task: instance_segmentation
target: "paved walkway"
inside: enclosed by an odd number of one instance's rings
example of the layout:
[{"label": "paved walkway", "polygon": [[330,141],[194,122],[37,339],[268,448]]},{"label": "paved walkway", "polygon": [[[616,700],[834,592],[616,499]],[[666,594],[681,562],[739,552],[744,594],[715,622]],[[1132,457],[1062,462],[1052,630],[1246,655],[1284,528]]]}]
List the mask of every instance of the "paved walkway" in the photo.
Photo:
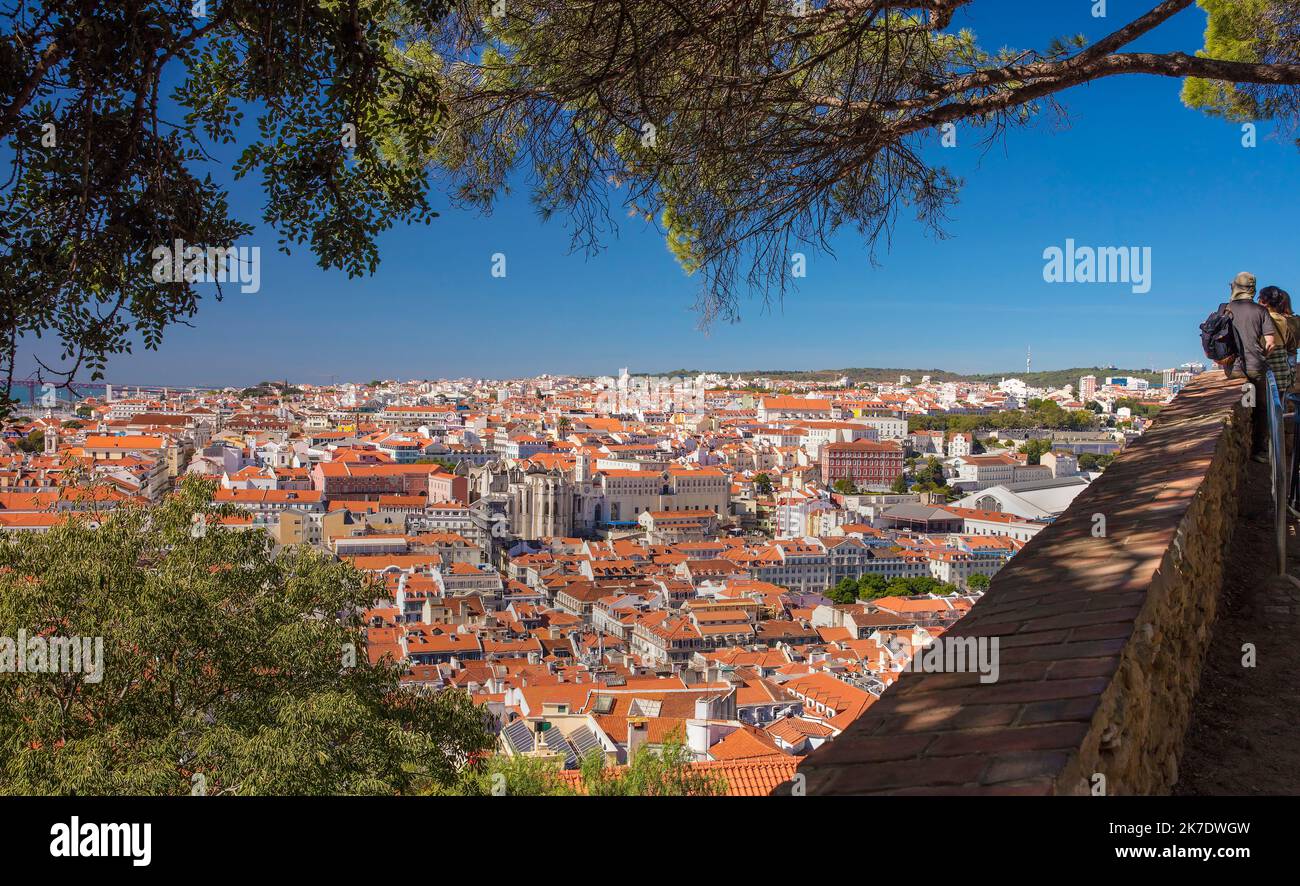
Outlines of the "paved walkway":
[{"label": "paved walkway", "polygon": [[[1241,520],[1230,545],[1227,577],[1199,691],[1196,698],[1175,794],[1277,794],[1300,795],[1300,583],[1275,576],[1273,547],[1272,504],[1267,466],[1250,463],[1243,493]],[[1288,548],[1288,573],[1300,577],[1300,536],[1292,520]],[[1254,645],[1256,660],[1254,668],[1243,666],[1244,644]]]}]

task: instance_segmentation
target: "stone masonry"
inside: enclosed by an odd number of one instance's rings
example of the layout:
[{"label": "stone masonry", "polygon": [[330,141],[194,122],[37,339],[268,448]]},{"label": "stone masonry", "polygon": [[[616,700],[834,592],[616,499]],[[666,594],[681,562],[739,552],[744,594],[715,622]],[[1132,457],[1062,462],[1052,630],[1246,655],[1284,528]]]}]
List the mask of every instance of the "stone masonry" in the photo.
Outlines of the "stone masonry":
[{"label": "stone masonry", "polygon": [[799,768],[808,794],[1084,794],[1103,790],[1109,795],[1166,793],[1176,781],[1180,752],[1213,621],[1249,446],[1249,410],[1241,405],[1241,385],[1217,372],[1204,374],[1183,390],[1158,418],[1057,521],[1040,533],[997,575],[987,593],[949,635],[1000,638],[1000,679],[983,685],[976,673],[906,673],[839,738],[808,756]]}]

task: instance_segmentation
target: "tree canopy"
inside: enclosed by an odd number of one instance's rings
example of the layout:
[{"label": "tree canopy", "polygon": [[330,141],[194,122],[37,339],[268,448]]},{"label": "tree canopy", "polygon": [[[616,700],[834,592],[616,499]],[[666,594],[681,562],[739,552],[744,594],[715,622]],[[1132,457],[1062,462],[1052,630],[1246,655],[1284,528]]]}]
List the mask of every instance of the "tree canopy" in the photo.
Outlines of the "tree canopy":
[{"label": "tree canopy", "polygon": [[288,548],[275,555],[266,533],[223,528],[210,504],[212,484],[188,479],[179,492],[155,508],[125,506],[108,513],[99,527],[76,516],[42,534],[6,535],[0,542],[0,632],[12,639],[20,629],[29,637],[102,638],[99,680],[80,673],[8,673],[0,683],[0,792],[23,794],[385,794],[415,792],[458,782],[467,763],[494,744],[483,714],[462,691],[423,693],[399,687],[399,670],[387,660],[372,665],[366,653],[360,613],[375,602],[380,590],[357,569],[306,548]]},{"label": "tree canopy", "polygon": [[[1060,93],[1100,78],[1134,73],[1185,78],[1183,102],[1229,120],[1272,119],[1293,127],[1300,104],[1300,0],[1196,0],[1209,18],[1203,46],[1165,52],[1135,51],[1133,44],[1195,0],[1145,0],[1141,14],[1097,40],[1045,33],[1039,46],[987,49],[968,26],[990,0],[731,0],[720,4],[670,0],[173,0],[14,0],[0,9],[0,136],[11,168],[0,187],[0,402],[8,406],[21,346],[43,336],[58,340],[59,359],[39,366],[40,379],[64,384],[101,375],[112,355],[158,346],[168,325],[192,321],[204,290],[220,298],[221,284],[208,281],[214,253],[246,244],[258,221],[270,227],[279,249],[308,248],[321,266],[364,275],[379,264],[376,236],[395,225],[431,221],[434,186],[462,204],[488,209],[516,178],[527,181],[541,215],[563,214],[573,222],[574,245],[594,250],[617,228],[612,205],[659,226],[685,271],[699,275],[701,317],[735,319],[744,291],[779,297],[792,282],[794,252],[824,250],[835,232],[848,227],[873,246],[887,239],[901,214],[940,234],[961,183],[925,149],[960,122],[985,144],[1044,111],[1063,112]],[[255,180],[263,202],[260,218],[240,217],[230,209],[224,175]],[[187,263],[179,280],[157,279],[158,249],[199,249],[198,270]]]},{"label": "tree canopy", "polygon": [[716,796],[727,793],[727,780],[692,767],[693,756],[679,731],[669,736],[660,747],[641,745],[625,766],[610,765],[599,749],[594,750],[580,761],[580,778],[570,781],[561,775],[558,760],[496,754],[481,764],[466,770],[460,782],[450,788],[437,792],[475,796],[501,795],[506,796]]},{"label": "tree canopy", "polygon": [[392,145],[427,146],[435,141],[443,118],[436,77],[428,76],[414,38],[434,27],[446,11],[443,2],[272,0],[145,0],[112,4],[97,0],[14,0],[0,9],[0,135],[11,168],[0,189],[0,403],[10,398],[18,349],[24,339],[53,335],[60,344],[60,361],[39,367],[41,377],[60,384],[101,375],[109,356],[129,352],[138,337],[146,348],[157,348],[166,326],[193,318],[204,287],[220,298],[222,286],[195,279],[155,280],[156,249],[181,243],[199,250],[232,248],[246,242],[256,219],[234,217],[225,188],[215,180],[232,167],[235,177],[258,179],[264,200],[261,220],[277,233],[279,249],[306,246],[322,266],[357,275],[374,271],[379,260],[375,236],[396,224],[429,221],[428,175],[421,166],[395,160]]},{"label": "tree canopy", "polygon": [[575,220],[574,244],[592,249],[614,226],[610,194],[629,214],[658,224],[685,271],[700,274],[700,308],[704,319],[738,317],[738,293],[782,294],[791,282],[794,252],[825,249],[830,235],[847,226],[874,246],[904,212],[939,233],[961,182],[924,150],[961,122],[984,144],[1046,110],[1064,115],[1061,92],[1104,77],[1139,74],[1186,78],[1185,103],[1234,120],[1268,118],[1293,126],[1300,97],[1300,0],[1198,0],[1209,19],[1204,46],[1166,52],[1136,51],[1133,43],[1193,4],[1193,0],[1148,0],[1139,15],[1091,43],[1081,35],[1045,35],[1038,47],[986,49],[960,16],[976,20],[988,0],[737,0],[718,4],[667,0],[510,0],[485,17],[482,2],[458,0],[439,37],[451,134],[429,158],[451,173],[461,199],[487,207],[518,169],[530,173],[535,201],[543,215],[561,212]]}]

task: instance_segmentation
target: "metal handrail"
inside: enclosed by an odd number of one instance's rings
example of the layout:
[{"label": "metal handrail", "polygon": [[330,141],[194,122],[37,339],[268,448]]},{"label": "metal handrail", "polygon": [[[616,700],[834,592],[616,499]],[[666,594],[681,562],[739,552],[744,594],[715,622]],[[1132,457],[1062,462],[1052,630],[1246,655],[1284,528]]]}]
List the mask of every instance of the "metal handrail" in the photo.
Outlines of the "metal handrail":
[{"label": "metal handrail", "polygon": [[1272,486],[1274,506],[1274,524],[1278,575],[1286,575],[1287,508],[1289,503],[1289,474],[1285,465],[1284,437],[1282,428],[1283,410],[1280,393],[1275,376],[1271,369],[1266,369],[1266,403],[1269,437],[1269,460],[1272,476]]}]

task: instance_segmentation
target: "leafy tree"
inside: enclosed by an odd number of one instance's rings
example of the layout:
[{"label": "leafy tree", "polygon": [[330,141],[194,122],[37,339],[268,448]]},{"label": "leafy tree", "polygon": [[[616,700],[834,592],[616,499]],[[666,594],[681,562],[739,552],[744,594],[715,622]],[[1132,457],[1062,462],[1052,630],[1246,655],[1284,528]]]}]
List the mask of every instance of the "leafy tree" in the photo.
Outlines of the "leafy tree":
[{"label": "leafy tree", "polygon": [[454,134],[430,158],[451,170],[466,200],[486,206],[524,164],[536,182],[534,196],[544,214],[566,212],[575,220],[577,244],[593,249],[610,228],[609,181],[630,213],[657,222],[685,271],[700,274],[700,306],[706,318],[735,318],[746,285],[765,296],[786,291],[790,253],[829,242],[840,225],[886,241],[900,210],[937,230],[956,198],[960,182],[927,151],[950,122],[974,129],[971,139],[996,139],[1005,129],[1031,124],[1041,110],[1064,113],[1059,93],[1104,77],[1135,74],[1192,79],[1183,96],[1187,104],[1237,119],[1275,118],[1293,124],[1300,102],[1299,0],[1199,0],[1210,19],[1204,44],[1163,52],[1136,50],[1133,45],[1159,25],[1192,6],[1193,0],[1147,0],[1134,18],[1090,44],[1081,36],[1046,35],[1033,46],[987,50],[971,30],[953,25],[958,11],[979,12],[990,0],[869,0],[799,4],[684,4],[667,0],[510,0],[508,16],[484,17],[481,3],[463,0],[438,41]]},{"label": "leafy tree", "polygon": [[846,577],[840,580],[836,585],[827,592],[827,596],[834,602],[838,604],[850,604],[856,601],[858,597],[858,585],[856,581],[850,578]]},{"label": "leafy tree", "polygon": [[504,796],[575,796],[578,792],[560,774],[560,765],[558,759],[502,754],[494,754],[482,765],[468,768],[459,783],[453,786],[433,786],[431,793],[455,795],[491,796],[496,788],[504,791]]},{"label": "leafy tree", "polygon": [[1161,408],[1160,404],[1150,403],[1133,398],[1125,397],[1127,398],[1118,398],[1114,403],[1115,409],[1124,408],[1129,408],[1133,415],[1151,418],[1158,414]]},{"label": "leafy tree", "polygon": [[835,481],[832,487],[835,492],[848,495],[856,494],[857,489],[854,483],[845,477]]},{"label": "leafy tree", "polygon": [[38,453],[43,452],[44,446],[44,432],[38,429],[34,429],[17,441],[18,448],[22,451],[30,453]]},{"label": "leafy tree", "polygon": [[1079,455],[1077,462],[1080,470],[1089,471],[1093,471],[1097,470],[1098,464],[1098,458],[1096,454],[1090,453],[1084,453]]},{"label": "leafy tree", "polygon": [[667,738],[660,748],[640,747],[626,766],[608,765],[602,752],[594,749],[580,763],[581,781],[577,785],[561,776],[558,759],[495,755],[486,764],[468,771],[457,788],[443,792],[482,796],[491,794],[494,785],[503,786],[506,796],[715,796],[726,794],[726,780],[698,770],[692,766],[693,756],[678,733]]},{"label": "leafy tree", "polygon": [[726,780],[698,770],[691,765],[693,756],[678,733],[667,740],[657,751],[644,745],[637,750],[626,767],[607,766],[603,755],[595,751],[582,761],[583,791],[591,796],[718,796],[726,793],[727,787]]},{"label": "leafy tree", "polygon": [[0,9],[0,136],[10,168],[0,183],[0,351],[0,404],[10,406],[17,349],[21,339],[51,333],[62,345],[59,364],[41,367],[41,376],[66,386],[85,373],[100,379],[109,356],[129,352],[137,339],[156,349],[167,327],[195,316],[203,286],[220,298],[222,286],[191,280],[155,280],[160,246],[222,249],[247,243],[255,219],[236,218],[213,174],[232,169],[235,177],[258,179],[263,195],[261,220],[277,233],[279,249],[308,246],[321,266],[356,275],[373,272],[379,261],[375,237],[397,223],[427,222],[434,217],[426,198],[428,174],[420,165],[398,162],[392,146],[433,144],[445,119],[438,86],[416,37],[437,27],[447,8],[442,0],[363,0],[349,3],[294,0],[206,0],[204,17],[192,13],[193,3],[170,0],[106,3],[89,0],[18,0]]},{"label": "leafy tree", "polygon": [[935,593],[942,583],[930,576],[919,576],[917,577],[897,577],[889,581],[886,588],[885,596],[917,596]]},{"label": "leafy tree", "polygon": [[984,591],[989,587],[991,580],[988,575],[981,573],[975,573],[970,576],[966,582],[968,588],[972,590]]},{"label": "leafy tree", "polygon": [[1051,451],[1052,447],[1052,441],[1042,438],[1029,438],[1025,443],[1020,446],[1018,451],[1027,455],[1027,460],[1028,464],[1039,464],[1043,455]]},{"label": "leafy tree", "polygon": [[755,478],[754,482],[755,492],[760,496],[770,496],[773,491],[773,484],[767,473],[759,473]]},{"label": "leafy tree", "polygon": [[928,488],[937,488],[946,486],[946,479],[944,475],[942,462],[935,456],[929,456],[923,466],[918,466],[914,477],[919,483]]},{"label": "leafy tree", "polygon": [[906,476],[907,475],[901,474],[892,482],[890,489],[891,492],[899,494],[903,494],[908,492],[908,484]]},{"label": "leafy tree", "polygon": [[200,787],[209,794],[386,794],[410,792],[455,782],[468,759],[493,745],[484,715],[463,692],[419,693],[400,687],[398,667],[389,661],[369,663],[360,616],[383,592],[357,569],[306,548],[289,548],[276,555],[266,533],[223,529],[210,502],[214,484],[189,477],[167,501],[153,508],[127,506],[110,511],[98,528],[75,516],[44,534],[21,534],[0,539],[0,625],[35,635],[102,638],[101,680],[74,673],[10,676],[0,682],[0,791],[18,794],[188,794]]},{"label": "leafy tree", "polygon": [[878,573],[865,573],[858,578],[858,597],[864,599],[872,599],[887,595],[888,581],[884,576]]}]

